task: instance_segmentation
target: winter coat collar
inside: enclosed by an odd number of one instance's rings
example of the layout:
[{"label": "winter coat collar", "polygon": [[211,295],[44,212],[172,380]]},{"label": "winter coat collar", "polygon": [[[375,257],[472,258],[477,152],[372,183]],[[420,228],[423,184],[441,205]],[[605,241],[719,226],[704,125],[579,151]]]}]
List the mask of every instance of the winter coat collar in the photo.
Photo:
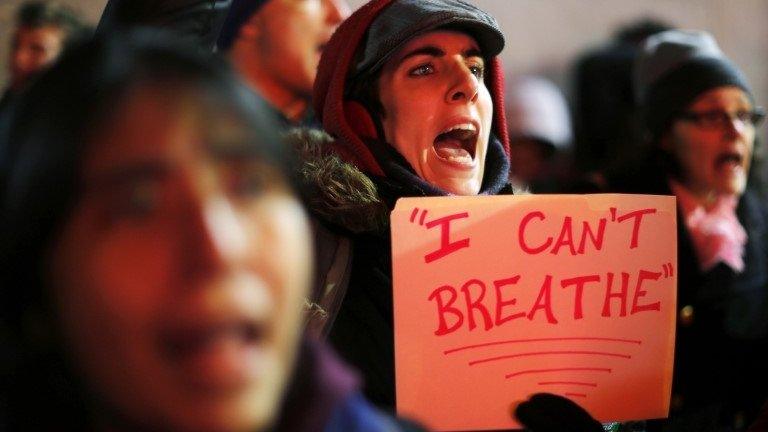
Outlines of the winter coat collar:
[{"label": "winter coat collar", "polygon": [[[402,185],[403,192],[396,197],[409,196],[447,196],[451,194],[429,183],[420,178],[403,156],[398,153],[392,146],[385,143],[373,140],[367,140],[366,142],[382,168],[385,178],[396,184]],[[486,156],[484,178],[481,187],[480,195],[496,195],[508,183],[509,161],[499,140],[492,136],[488,144],[488,152]]]}]

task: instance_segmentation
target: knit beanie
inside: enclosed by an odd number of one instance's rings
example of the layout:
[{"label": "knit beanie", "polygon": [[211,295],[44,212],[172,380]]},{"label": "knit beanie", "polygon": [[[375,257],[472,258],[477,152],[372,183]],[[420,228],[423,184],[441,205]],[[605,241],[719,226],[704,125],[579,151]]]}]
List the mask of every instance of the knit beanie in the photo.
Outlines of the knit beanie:
[{"label": "knit beanie", "polygon": [[753,100],[752,93],[745,77],[735,64],[724,55],[711,35],[702,31],[669,30],[652,36],[647,39],[636,61],[634,73],[634,81],[635,93],[643,115],[644,124],[653,142],[657,141],[668,128],[674,119],[678,115],[701,94],[711,89],[723,86],[735,86],[745,91]]},{"label": "knit beanie", "polygon": [[458,0],[371,0],[356,11],[337,29],[325,49],[321,58],[315,83],[313,97],[314,109],[325,130],[335,138],[335,150],[343,159],[356,165],[365,172],[376,175],[384,175],[379,163],[356,129],[355,107],[345,101],[350,82],[364,80],[376,72],[397,50],[414,37],[441,28],[456,29],[472,36],[478,43],[487,62],[485,81],[493,100],[494,110],[492,132],[500,142],[504,153],[509,156],[509,144],[504,113],[503,88],[503,69],[497,55],[504,47],[504,38],[495,19],[471,4]]},{"label": "knit beanie", "polygon": [[220,51],[224,51],[230,48],[243,24],[247,22],[268,0],[233,0],[230,8],[225,20],[217,42],[217,46]]}]

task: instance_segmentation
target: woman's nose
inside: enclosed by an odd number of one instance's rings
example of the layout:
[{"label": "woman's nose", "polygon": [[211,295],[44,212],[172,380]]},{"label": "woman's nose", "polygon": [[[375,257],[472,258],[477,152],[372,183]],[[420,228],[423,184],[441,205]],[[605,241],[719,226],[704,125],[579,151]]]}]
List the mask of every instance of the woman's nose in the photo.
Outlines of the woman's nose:
[{"label": "woman's nose", "polygon": [[451,78],[453,82],[446,96],[449,103],[453,103],[459,101],[475,102],[477,98],[479,90],[479,79],[463,61],[452,67]]},{"label": "woman's nose", "polygon": [[195,209],[188,225],[187,241],[185,246],[187,250],[181,252],[193,257],[187,261],[191,267],[197,267],[192,271],[213,271],[234,266],[244,261],[251,248],[255,246],[255,241],[247,230],[244,221],[237,211],[233,203],[223,196],[214,196],[202,200],[194,205]]},{"label": "woman's nose", "polygon": [[744,135],[749,128],[753,127],[750,121],[741,118],[737,116],[733,115],[734,116],[729,116],[725,119],[724,126],[726,134],[730,137],[736,137]]}]

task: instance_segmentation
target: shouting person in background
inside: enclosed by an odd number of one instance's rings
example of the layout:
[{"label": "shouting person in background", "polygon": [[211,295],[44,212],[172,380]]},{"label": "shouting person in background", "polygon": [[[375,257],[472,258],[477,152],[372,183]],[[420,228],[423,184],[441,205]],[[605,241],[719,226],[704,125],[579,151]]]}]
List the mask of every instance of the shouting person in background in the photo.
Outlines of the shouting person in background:
[{"label": "shouting person in background", "polygon": [[764,116],[742,71],[722,53],[712,36],[704,32],[671,30],[649,37],[636,63],[635,82],[651,151],[645,162],[626,168],[621,174],[610,177],[611,191],[676,195],[678,204],[678,321],[670,419],[663,424],[649,426],[673,431],[743,430],[755,417],[768,392],[768,259],[768,211],[756,175],[761,169],[756,153],[756,130]]}]

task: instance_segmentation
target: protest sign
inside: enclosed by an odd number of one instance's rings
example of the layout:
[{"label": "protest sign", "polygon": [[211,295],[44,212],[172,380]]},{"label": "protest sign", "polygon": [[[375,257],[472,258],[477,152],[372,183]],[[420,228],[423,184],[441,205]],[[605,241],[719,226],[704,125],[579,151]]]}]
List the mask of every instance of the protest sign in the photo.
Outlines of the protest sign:
[{"label": "protest sign", "polygon": [[546,195],[471,197],[408,198],[399,200],[391,216],[392,232],[397,408],[399,414],[415,418],[436,431],[454,431],[507,429],[518,427],[511,414],[513,407],[533,393],[548,392],[571,398],[602,422],[665,417],[668,413],[673,363],[677,281],[675,197],[664,196],[603,194],[599,195]]}]

